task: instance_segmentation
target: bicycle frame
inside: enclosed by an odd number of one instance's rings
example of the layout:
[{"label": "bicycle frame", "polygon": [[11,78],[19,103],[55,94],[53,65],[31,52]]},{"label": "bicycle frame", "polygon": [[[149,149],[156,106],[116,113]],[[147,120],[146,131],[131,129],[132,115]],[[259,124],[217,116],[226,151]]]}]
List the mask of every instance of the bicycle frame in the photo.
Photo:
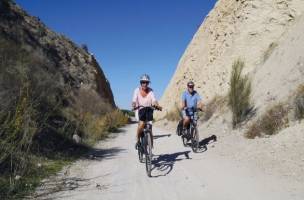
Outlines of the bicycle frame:
[{"label": "bicycle frame", "polygon": [[199,147],[199,135],[197,129],[197,122],[199,118],[198,113],[199,112],[195,109],[191,108],[192,110],[188,109],[191,111],[192,115],[190,115],[190,121],[189,128],[188,128],[186,133],[183,133],[182,138],[182,139],[184,146],[187,146],[188,141],[191,140],[191,147],[193,151],[193,152],[197,152],[197,151]]},{"label": "bicycle frame", "polygon": [[[152,165],[152,149],[153,145],[152,128],[152,121],[144,121],[145,124],[143,132],[140,138],[141,140],[141,144],[139,149],[138,147],[138,153],[140,162],[142,162],[143,158],[143,155],[145,155],[146,172],[149,177],[151,177]],[[154,110],[155,108],[153,107],[149,107]],[[149,116],[146,116],[146,120],[148,117]]]}]

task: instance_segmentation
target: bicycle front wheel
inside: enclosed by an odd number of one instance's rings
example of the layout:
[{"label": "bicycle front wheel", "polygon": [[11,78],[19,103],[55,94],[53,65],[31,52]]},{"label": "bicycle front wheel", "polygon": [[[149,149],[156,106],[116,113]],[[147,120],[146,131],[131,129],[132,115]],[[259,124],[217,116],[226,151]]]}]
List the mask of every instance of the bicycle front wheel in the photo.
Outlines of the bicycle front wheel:
[{"label": "bicycle front wheel", "polygon": [[150,176],[151,178],[152,162],[152,137],[151,132],[146,132],[145,136],[146,144],[147,144],[146,147],[145,157],[146,163],[146,172],[149,178]]},{"label": "bicycle front wheel", "polygon": [[140,141],[140,145],[137,150],[138,152],[138,156],[140,164],[141,163],[143,163],[143,157],[144,149],[143,151],[144,148],[143,139],[141,136]]},{"label": "bicycle front wheel", "polygon": [[194,153],[197,153],[199,148],[199,136],[197,128],[196,127],[192,129],[192,133],[191,144],[192,149]]}]

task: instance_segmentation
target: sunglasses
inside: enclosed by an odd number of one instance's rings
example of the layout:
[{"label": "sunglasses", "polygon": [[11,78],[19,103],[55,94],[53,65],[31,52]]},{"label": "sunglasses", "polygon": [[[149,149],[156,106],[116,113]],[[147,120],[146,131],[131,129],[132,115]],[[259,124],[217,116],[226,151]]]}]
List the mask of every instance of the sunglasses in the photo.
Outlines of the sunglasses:
[{"label": "sunglasses", "polygon": [[140,81],[140,84],[149,84],[149,82],[147,81]]},{"label": "sunglasses", "polygon": [[188,88],[194,88],[194,85],[188,85]]}]

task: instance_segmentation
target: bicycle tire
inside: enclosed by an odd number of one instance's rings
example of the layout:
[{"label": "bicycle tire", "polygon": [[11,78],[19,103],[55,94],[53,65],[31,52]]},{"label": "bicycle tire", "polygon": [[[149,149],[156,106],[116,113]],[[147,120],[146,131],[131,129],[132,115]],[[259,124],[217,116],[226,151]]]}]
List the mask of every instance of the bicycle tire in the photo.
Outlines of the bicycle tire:
[{"label": "bicycle tire", "polygon": [[143,153],[144,155],[143,146],[143,139],[144,138],[140,137],[140,145],[137,150],[138,152],[138,156],[140,164],[141,163],[143,163]]},{"label": "bicycle tire", "polygon": [[188,140],[185,136],[181,136],[182,142],[185,148],[186,147],[188,146]]},{"label": "bicycle tire", "polygon": [[146,172],[148,177],[151,177],[152,163],[152,141],[151,132],[147,131],[145,134],[145,140],[146,146],[145,144],[146,149],[145,154],[146,168]]},{"label": "bicycle tire", "polygon": [[191,147],[194,153],[197,153],[199,148],[199,136],[197,128],[196,127],[192,129],[191,145]]}]

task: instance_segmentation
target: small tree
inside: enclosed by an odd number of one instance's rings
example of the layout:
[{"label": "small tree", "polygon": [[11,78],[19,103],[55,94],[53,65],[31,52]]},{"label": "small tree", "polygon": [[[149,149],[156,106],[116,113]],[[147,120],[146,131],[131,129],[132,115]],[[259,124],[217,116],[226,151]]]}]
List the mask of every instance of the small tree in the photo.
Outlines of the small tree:
[{"label": "small tree", "polygon": [[231,109],[233,114],[233,118],[232,122],[233,124],[233,128],[235,128],[237,124],[238,124],[244,120],[249,113],[249,112],[252,107],[250,102],[251,90],[251,82],[248,77],[249,76],[242,76],[242,71],[245,65],[243,61],[239,59],[233,63],[232,67],[232,71],[230,79],[230,83],[229,98],[229,105]]}]

